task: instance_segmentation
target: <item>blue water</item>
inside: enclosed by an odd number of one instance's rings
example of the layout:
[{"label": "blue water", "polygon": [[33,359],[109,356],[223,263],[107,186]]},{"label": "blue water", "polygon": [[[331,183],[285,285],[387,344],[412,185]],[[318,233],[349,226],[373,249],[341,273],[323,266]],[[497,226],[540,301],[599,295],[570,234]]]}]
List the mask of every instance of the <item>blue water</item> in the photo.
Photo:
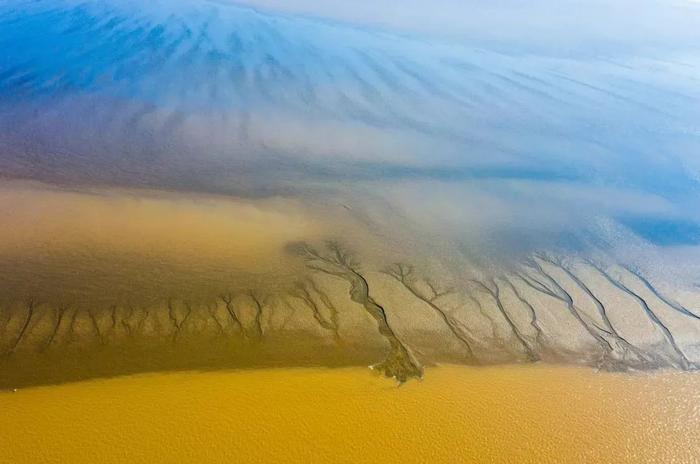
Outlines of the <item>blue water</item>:
[{"label": "blue water", "polygon": [[632,30],[618,32],[626,47],[581,45],[555,54],[528,47],[527,37],[484,43],[458,36],[348,22],[342,20],[194,0],[143,2],[128,1],[10,0],[0,4],[0,174],[60,183],[138,186],[256,196],[337,192],[337,187],[363,189],[367,183],[415,185],[428,205],[445,204],[444,221],[459,229],[475,222],[459,205],[475,200],[497,205],[509,220],[489,219],[490,208],[484,208],[482,221],[498,236],[517,236],[544,227],[553,240],[594,224],[611,224],[658,245],[697,243],[696,229],[700,221],[700,40],[666,41],[663,47],[630,47]]}]

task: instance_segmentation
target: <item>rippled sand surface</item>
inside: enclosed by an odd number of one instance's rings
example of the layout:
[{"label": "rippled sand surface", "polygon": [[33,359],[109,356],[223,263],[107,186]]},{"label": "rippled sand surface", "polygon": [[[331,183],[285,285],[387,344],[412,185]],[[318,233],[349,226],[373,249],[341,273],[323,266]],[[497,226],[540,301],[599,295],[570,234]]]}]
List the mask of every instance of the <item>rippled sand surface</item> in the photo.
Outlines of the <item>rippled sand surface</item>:
[{"label": "rippled sand surface", "polygon": [[361,368],[329,369],[286,369],[145,375],[34,388],[0,394],[3,425],[0,429],[0,462],[23,463],[52,462],[60,463],[259,462],[512,462],[694,462],[700,452],[700,376],[690,373],[668,372],[633,374],[598,373],[586,368],[535,365],[482,368],[443,366],[431,369],[423,381],[412,381],[400,387]]}]

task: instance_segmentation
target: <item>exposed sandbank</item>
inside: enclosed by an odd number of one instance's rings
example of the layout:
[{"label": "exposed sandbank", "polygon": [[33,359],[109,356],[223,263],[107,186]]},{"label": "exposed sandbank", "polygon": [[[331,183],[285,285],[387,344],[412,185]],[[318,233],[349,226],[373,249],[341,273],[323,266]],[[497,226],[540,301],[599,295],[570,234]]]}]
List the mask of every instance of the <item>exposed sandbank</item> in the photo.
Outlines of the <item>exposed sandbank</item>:
[{"label": "exposed sandbank", "polygon": [[507,266],[481,266],[467,261],[458,266],[442,254],[396,242],[351,208],[291,198],[246,199],[149,191],[97,189],[70,190],[36,184],[5,182],[0,188],[0,210],[4,221],[0,236],[0,387],[33,385],[153,371],[279,366],[354,366],[372,364],[387,375],[402,380],[421,376],[422,367],[439,361],[474,365],[542,361],[585,364],[610,370],[674,368],[694,371],[700,364],[700,295],[651,280],[633,268],[580,256],[537,253]]}]

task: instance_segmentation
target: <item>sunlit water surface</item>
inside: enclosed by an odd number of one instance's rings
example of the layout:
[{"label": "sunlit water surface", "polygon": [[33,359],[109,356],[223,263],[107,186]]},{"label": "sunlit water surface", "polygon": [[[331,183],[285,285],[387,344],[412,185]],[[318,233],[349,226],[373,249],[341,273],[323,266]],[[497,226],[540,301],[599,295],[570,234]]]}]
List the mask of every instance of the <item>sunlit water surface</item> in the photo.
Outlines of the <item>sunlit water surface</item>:
[{"label": "sunlit water surface", "polygon": [[539,366],[521,367],[470,368],[458,366],[443,366],[431,369],[425,380],[398,386],[363,369],[291,369],[145,375],[0,393],[3,425],[0,429],[0,449],[3,463],[73,463],[258,462],[416,462],[627,463],[694,462],[700,453],[700,377],[681,373],[625,374],[600,373],[584,368]]}]

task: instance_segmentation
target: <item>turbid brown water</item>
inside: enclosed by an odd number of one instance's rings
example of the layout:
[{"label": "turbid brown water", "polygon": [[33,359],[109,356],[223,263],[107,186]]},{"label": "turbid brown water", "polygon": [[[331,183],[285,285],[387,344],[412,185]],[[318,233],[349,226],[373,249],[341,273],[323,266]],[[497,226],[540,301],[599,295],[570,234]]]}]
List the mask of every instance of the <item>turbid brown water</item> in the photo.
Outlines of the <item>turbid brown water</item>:
[{"label": "turbid brown water", "polygon": [[539,0],[528,2],[406,1],[399,12],[391,1],[335,1],[201,0],[4,0],[0,5],[0,330],[1,461],[222,461],[377,461],[687,462],[697,455],[697,371],[700,366],[700,136],[700,46],[696,30],[700,12],[696,2]]},{"label": "turbid brown water", "polygon": [[700,452],[700,375],[668,372],[628,374],[600,373],[587,368],[536,365],[481,368],[442,366],[430,369],[424,380],[400,386],[358,368],[332,369],[282,369],[203,373],[155,374],[1,392],[0,462],[14,463],[135,463],[268,462],[345,463],[372,462],[617,463],[695,462]]}]

